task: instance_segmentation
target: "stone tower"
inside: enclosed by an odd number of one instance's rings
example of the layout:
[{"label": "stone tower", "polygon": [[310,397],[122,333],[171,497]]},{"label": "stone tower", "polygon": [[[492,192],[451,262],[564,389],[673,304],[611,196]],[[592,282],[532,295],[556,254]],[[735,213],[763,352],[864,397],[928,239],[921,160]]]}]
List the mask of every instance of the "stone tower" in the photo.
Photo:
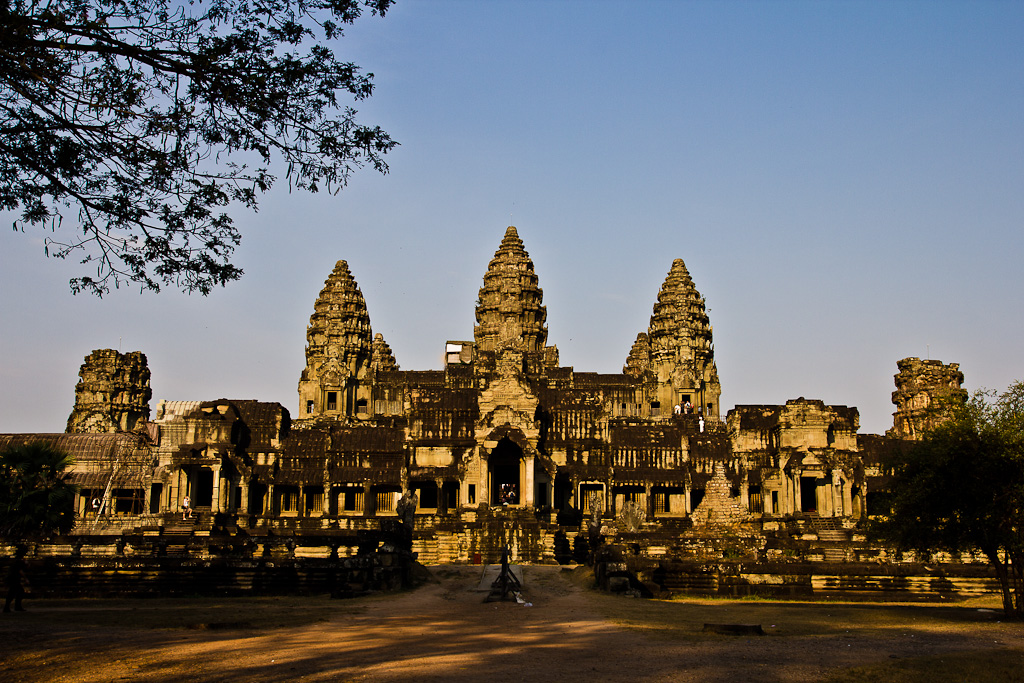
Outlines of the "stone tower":
[{"label": "stone tower", "polygon": [[638,378],[650,372],[657,386],[650,398],[653,412],[664,416],[670,414],[674,405],[690,402],[696,412],[700,407],[709,417],[719,414],[721,387],[715,363],[712,333],[703,298],[695,287],[682,259],[676,259],[664,281],[653,309],[647,334],[638,335],[623,371]]},{"label": "stone tower", "polygon": [[[307,331],[306,366],[301,375],[298,387],[300,401],[299,418],[307,418],[321,416],[340,418],[365,412],[371,389],[363,383],[374,359],[375,343],[364,298],[345,261],[341,259],[336,265],[317,298]],[[379,363],[387,366],[390,350],[381,336],[377,344]],[[395,363],[392,355],[390,363]]]},{"label": "stone tower", "polygon": [[76,396],[75,405],[67,423],[66,433],[110,433],[134,431],[145,428],[150,414],[149,402],[151,398],[150,373],[146,356],[139,351],[122,354],[112,349],[95,350],[86,357],[79,372],[80,380],[76,386]]},{"label": "stone tower", "polygon": [[896,389],[892,394],[892,402],[898,408],[894,414],[894,426],[885,433],[891,437],[916,440],[922,438],[923,434],[950,418],[954,410],[965,403],[969,393],[961,387],[965,377],[955,362],[947,365],[938,360],[922,360],[913,356],[896,362],[899,372],[894,377]]},{"label": "stone tower", "polygon": [[478,351],[493,352],[510,349],[522,352],[542,352],[547,338],[546,307],[542,305],[543,292],[539,287],[533,264],[518,235],[515,227],[510,226],[488,267],[476,306],[475,344]]}]

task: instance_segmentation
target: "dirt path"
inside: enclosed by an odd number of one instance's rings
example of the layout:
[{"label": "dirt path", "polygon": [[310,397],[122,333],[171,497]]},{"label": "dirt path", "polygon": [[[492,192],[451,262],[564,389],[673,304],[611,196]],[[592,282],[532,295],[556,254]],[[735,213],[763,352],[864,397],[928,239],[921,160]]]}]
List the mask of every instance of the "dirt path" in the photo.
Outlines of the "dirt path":
[{"label": "dirt path", "polygon": [[[817,636],[814,625],[781,626],[764,637],[735,637],[700,634],[698,623],[710,610],[723,621],[748,617],[766,605],[719,602],[709,607],[684,603],[652,603],[596,594],[577,585],[558,567],[525,567],[526,606],[515,603],[483,603],[479,567],[434,568],[437,581],[409,593],[349,601],[308,598],[285,598],[260,600],[42,601],[27,604],[32,612],[0,618],[0,672],[4,681],[281,681],[555,681],[818,681],[831,670],[862,664],[957,651],[1022,647],[1024,627],[999,623],[987,612],[974,621],[932,619],[933,612],[922,612],[921,623],[831,631]],[[646,631],[620,625],[647,622]]]}]

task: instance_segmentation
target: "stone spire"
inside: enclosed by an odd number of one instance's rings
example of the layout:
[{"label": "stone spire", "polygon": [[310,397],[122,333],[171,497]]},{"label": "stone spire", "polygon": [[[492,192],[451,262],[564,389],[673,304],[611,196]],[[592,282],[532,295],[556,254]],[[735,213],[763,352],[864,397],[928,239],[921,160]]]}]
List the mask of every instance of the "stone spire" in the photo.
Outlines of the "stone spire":
[{"label": "stone spire", "polygon": [[85,359],[79,371],[80,380],[75,389],[76,396],[74,407],[67,424],[66,433],[113,433],[145,429],[150,413],[149,402],[151,398],[150,373],[146,356],[139,351],[122,354],[112,349],[93,350]]},{"label": "stone spire", "polygon": [[376,333],[372,343],[372,353],[371,366],[375,372],[384,372],[395,371],[399,369],[392,351],[389,345],[384,339],[381,333]]},{"label": "stone spire", "polygon": [[651,350],[649,338],[646,333],[639,333],[632,347],[623,370],[624,374],[630,375],[636,378],[641,378],[651,370]]},{"label": "stone spire", "polygon": [[894,414],[894,427],[886,432],[886,436],[898,438],[918,440],[929,430],[950,419],[958,408],[964,405],[968,398],[968,392],[961,387],[964,377],[957,363],[944,364],[938,360],[921,360],[915,356],[897,361],[898,373],[894,377],[896,389],[892,394],[892,402],[898,408]]},{"label": "stone spire", "polygon": [[484,286],[480,289],[476,311],[475,342],[479,351],[498,351],[509,347],[523,352],[538,352],[544,349],[547,337],[546,320],[546,309],[542,304],[543,293],[531,261],[515,228],[510,225],[484,276]]},{"label": "stone spire", "polygon": [[306,417],[328,413],[352,414],[355,406],[357,385],[369,369],[373,348],[371,325],[364,298],[345,261],[341,259],[336,265],[317,298],[307,331],[306,366],[299,381],[300,417]]},{"label": "stone spire", "polygon": [[648,332],[652,366],[660,384],[671,386],[659,399],[672,403],[689,399],[695,406],[710,406],[709,412],[715,416],[719,410],[718,400],[721,391],[714,359],[712,332],[703,297],[698,292],[682,259],[675,259],[658,295],[651,318]]}]

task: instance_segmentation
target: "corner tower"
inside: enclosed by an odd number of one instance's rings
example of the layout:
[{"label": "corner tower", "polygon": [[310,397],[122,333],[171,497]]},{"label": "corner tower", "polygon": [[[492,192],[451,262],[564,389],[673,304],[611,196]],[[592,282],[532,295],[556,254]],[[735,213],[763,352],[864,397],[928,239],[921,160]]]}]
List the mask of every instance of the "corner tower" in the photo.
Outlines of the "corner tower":
[{"label": "corner tower", "polygon": [[[298,387],[300,401],[299,418],[325,416],[338,418],[355,415],[365,408],[371,390],[363,384],[374,356],[374,340],[364,298],[345,261],[340,259],[328,278],[316,301],[307,331],[306,366],[301,375]],[[377,343],[379,356],[384,343],[382,337]]]},{"label": "corner tower", "polygon": [[661,415],[671,414],[671,406],[690,403],[695,413],[702,408],[704,414],[713,417],[719,415],[721,387],[714,359],[712,332],[703,297],[698,292],[682,259],[675,259],[664,281],[653,309],[647,334],[638,336],[623,371],[637,377],[645,375],[656,382],[656,388],[650,398],[662,406]]},{"label": "corner tower", "polygon": [[510,348],[522,352],[542,352],[547,338],[546,307],[542,305],[543,292],[539,287],[533,264],[515,228],[510,225],[488,267],[476,306],[475,344],[478,351],[492,352]]}]

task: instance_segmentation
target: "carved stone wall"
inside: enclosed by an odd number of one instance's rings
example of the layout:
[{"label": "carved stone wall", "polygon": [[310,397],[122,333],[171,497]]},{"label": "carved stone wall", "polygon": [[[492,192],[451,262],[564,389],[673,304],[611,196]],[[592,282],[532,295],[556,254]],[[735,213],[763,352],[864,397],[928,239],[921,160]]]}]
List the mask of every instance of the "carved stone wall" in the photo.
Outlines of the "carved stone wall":
[{"label": "carved stone wall", "polygon": [[75,390],[76,396],[75,405],[67,423],[66,433],[114,433],[145,429],[150,412],[149,404],[152,394],[150,384],[150,373],[146,356],[139,351],[122,354],[112,349],[93,350],[85,359],[79,373],[80,379]]},{"label": "carved stone wall", "polygon": [[922,438],[924,433],[949,419],[955,409],[967,402],[968,392],[960,387],[965,379],[957,363],[944,364],[938,360],[923,360],[911,356],[897,362],[899,373],[894,376],[896,389],[892,394],[892,402],[898,408],[894,414],[894,426],[885,433],[891,437],[916,440]]}]

